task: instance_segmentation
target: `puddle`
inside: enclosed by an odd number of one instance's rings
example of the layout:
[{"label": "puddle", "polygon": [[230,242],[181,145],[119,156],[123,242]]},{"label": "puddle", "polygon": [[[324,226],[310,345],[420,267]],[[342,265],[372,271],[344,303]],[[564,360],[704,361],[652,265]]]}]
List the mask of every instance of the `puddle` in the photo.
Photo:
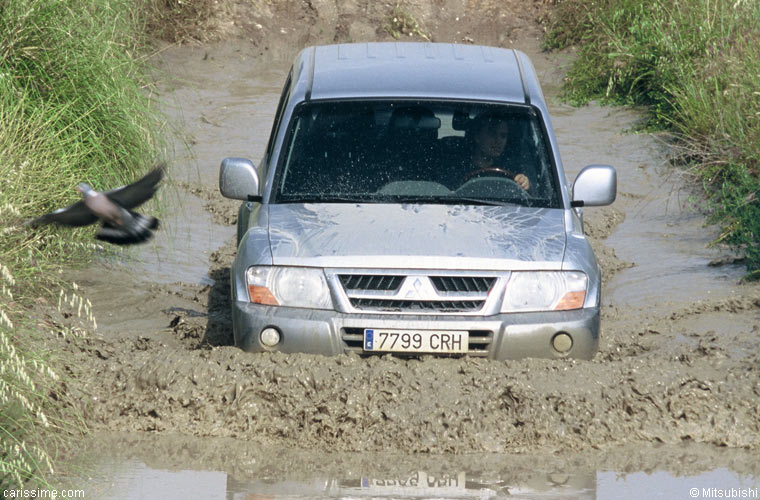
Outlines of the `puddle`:
[{"label": "puddle", "polygon": [[[107,453],[97,452],[87,480],[73,480],[72,485],[98,500],[197,499],[251,500],[256,499],[386,498],[559,499],[585,499],[612,500],[648,498],[760,498],[760,475],[749,464],[756,462],[748,451],[714,451],[695,445],[610,450],[584,455],[556,455],[536,456],[496,454],[455,455],[317,454],[303,450],[273,449],[239,441],[180,437],[143,437],[111,435],[100,435],[83,447],[107,449]],[[721,464],[710,468],[709,463]]]},{"label": "puddle", "polygon": [[646,498],[653,499],[699,498],[707,499],[720,498],[760,498],[760,478],[744,476],[724,468],[720,468],[696,475],[677,477],[663,471],[641,472],[626,474],[610,471],[597,473],[597,499],[613,499],[622,500]]},{"label": "puddle", "polygon": [[469,476],[464,472],[454,474],[429,475],[424,471],[416,471],[407,476],[396,478],[361,477],[353,479],[341,479],[337,477],[306,478],[302,481],[270,478],[262,480],[239,481],[221,472],[180,470],[174,471],[151,469],[139,462],[122,465],[126,468],[110,487],[111,492],[103,496],[101,500],[143,500],[160,498],[166,500],[202,499],[206,500],[303,499],[342,498],[385,498],[528,499],[604,500],[700,498],[760,498],[760,480],[742,477],[726,469],[719,469],[695,476],[678,477],[666,472],[622,474],[616,471],[600,471],[582,474],[560,472],[539,474],[521,481]]}]

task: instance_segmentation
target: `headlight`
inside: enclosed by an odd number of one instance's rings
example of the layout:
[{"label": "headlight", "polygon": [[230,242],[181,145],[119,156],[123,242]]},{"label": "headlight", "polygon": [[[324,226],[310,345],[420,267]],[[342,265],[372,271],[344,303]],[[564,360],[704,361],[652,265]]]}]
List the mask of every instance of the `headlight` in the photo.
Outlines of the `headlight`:
[{"label": "headlight", "polygon": [[247,269],[246,278],[250,302],[268,305],[321,309],[333,309],[330,292],[322,269],[291,267],[254,266]]},{"label": "headlight", "polygon": [[513,272],[510,277],[500,312],[516,312],[539,311],[566,310],[583,308],[587,286],[587,275],[582,272]]}]

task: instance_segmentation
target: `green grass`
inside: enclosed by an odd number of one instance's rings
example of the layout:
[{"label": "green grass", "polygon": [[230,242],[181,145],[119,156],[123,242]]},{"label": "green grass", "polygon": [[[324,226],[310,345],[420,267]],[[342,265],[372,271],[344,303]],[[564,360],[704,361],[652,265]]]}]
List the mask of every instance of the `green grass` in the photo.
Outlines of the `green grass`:
[{"label": "green grass", "polygon": [[385,31],[396,39],[404,37],[418,37],[426,40],[430,40],[430,36],[423,30],[418,21],[410,11],[398,1],[391,10],[384,27]]},{"label": "green grass", "polygon": [[161,123],[151,104],[146,68],[143,56],[145,21],[135,15],[137,0],[7,0],[0,3],[0,201],[0,395],[0,483],[4,486],[40,481],[50,472],[53,459],[45,446],[66,430],[69,416],[48,399],[60,382],[51,366],[50,354],[28,340],[45,333],[29,316],[33,301],[40,297],[57,299],[61,286],[58,271],[64,265],[85,261],[92,251],[92,229],[73,230],[50,227],[32,229],[23,226],[23,221],[74,201],[79,197],[73,186],[85,180],[97,188],[109,188],[130,181],[153,165],[159,145],[156,139]]},{"label": "green grass", "polygon": [[565,98],[578,105],[596,98],[606,102],[645,105],[649,111],[651,127],[672,130],[677,138],[676,159],[688,165],[698,178],[706,194],[710,220],[723,228],[719,241],[728,243],[746,256],[748,279],[760,278],[760,174],[760,2],[752,0],[602,0],[598,1],[564,0],[557,4],[545,45],[552,48],[576,44],[580,47],[579,56],[569,72],[564,89]]}]

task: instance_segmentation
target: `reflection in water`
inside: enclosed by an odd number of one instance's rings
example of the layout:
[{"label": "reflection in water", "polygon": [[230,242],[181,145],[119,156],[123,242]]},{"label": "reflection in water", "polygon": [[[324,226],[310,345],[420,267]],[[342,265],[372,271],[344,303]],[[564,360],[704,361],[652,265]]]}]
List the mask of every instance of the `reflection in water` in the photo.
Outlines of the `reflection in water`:
[{"label": "reflection in water", "polygon": [[102,500],[195,499],[209,500],[214,499],[241,500],[270,499],[367,498],[422,498],[489,499],[509,498],[538,499],[596,499],[596,473],[592,471],[570,473],[560,472],[532,472],[505,478],[483,476],[473,471],[430,472],[418,470],[396,476],[367,474],[362,476],[347,472],[345,477],[310,477],[305,472],[303,479],[286,479],[293,473],[283,470],[283,478],[272,476],[254,479],[239,479],[222,472],[185,470],[174,471],[153,469],[138,461],[114,464],[115,469],[108,470],[109,484],[88,487],[86,491],[93,493],[100,489]]},{"label": "reflection in water", "polygon": [[724,468],[717,469],[696,475],[677,476],[665,471],[624,473],[616,471],[588,471],[582,470],[558,472],[528,471],[509,472],[504,478],[484,476],[470,470],[431,473],[421,470],[399,475],[358,475],[348,470],[344,476],[311,476],[304,471],[302,478],[288,479],[294,475],[293,471],[282,471],[280,476],[271,474],[258,478],[240,479],[219,471],[175,470],[153,469],[136,460],[119,464],[119,471],[109,470],[109,484],[90,485],[85,490],[91,494],[99,490],[103,494],[95,497],[104,500],[161,500],[224,499],[229,500],[362,498],[405,499],[411,498],[462,499],[580,499],[619,500],[649,498],[760,498],[760,478],[743,476]]},{"label": "reflection in water", "polygon": [[424,471],[415,471],[409,474],[393,477],[379,477],[365,476],[355,479],[345,479],[331,478],[314,480],[310,482],[275,481],[241,482],[229,479],[227,485],[227,499],[232,500],[248,500],[266,498],[434,498],[483,499],[508,498],[545,499],[563,498],[572,499],[595,499],[596,481],[593,473],[582,474],[538,473],[519,482],[479,477],[462,471],[432,474]]},{"label": "reflection in water", "polygon": [[134,433],[130,434],[101,434],[82,444],[82,462],[98,465],[83,466],[88,481],[73,479],[67,483],[88,493],[87,497],[102,500],[202,500],[304,499],[333,498],[587,499],[690,498],[691,488],[698,488],[698,498],[718,498],[702,494],[718,491],[745,492],[743,498],[760,498],[760,466],[751,451],[714,447],[692,443],[678,446],[626,447],[581,453],[432,455],[424,454],[410,455],[383,453],[327,453],[311,450],[284,449],[233,438],[201,438]]},{"label": "reflection in water", "polygon": [[637,472],[622,476],[615,472],[610,471],[597,474],[597,481],[599,498],[613,498],[621,500],[631,500],[643,498],[661,498],[665,499],[688,498],[760,498],[760,478],[739,475],[725,468],[719,468],[699,475],[676,477],[661,471],[649,472]]},{"label": "reflection in water", "polygon": [[[95,485],[85,488],[85,492],[96,498],[117,500],[175,500],[186,499],[221,500],[228,498],[226,494],[226,474],[218,471],[190,471],[186,470],[176,471],[153,469],[138,461],[132,461],[113,465],[113,469],[106,485]],[[99,497],[97,490],[102,490]]]}]

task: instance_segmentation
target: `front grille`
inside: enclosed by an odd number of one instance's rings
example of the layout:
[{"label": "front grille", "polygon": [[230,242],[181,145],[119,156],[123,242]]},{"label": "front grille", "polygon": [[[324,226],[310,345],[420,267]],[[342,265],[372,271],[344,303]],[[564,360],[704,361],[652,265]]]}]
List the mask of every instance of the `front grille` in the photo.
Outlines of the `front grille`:
[{"label": "front grille", "polygon": [[402,312],[410,313],[416,311],[422,311],[429,312],[433,311],[445,313],[478,311],[482,308],[484,301],[445,300],[441,301],[399,300],[352,298],[350,301],[352,306],[358,310],[371,311]]},{"label": "front grille", "polygon": [[339,277],[341,283],[346,290],[366,290],[389,291],[396,291],[402,283],[404,276],[386,275],[356,274],[341,274]]},{"label": "front grille", "polygon": [[[492,342],[493,336],[493,332],[489,330],[469,330],[468,334],[468,356],[486,357],[488,355],[489,347]],[[363,349],[364,332],[364,328],[348,327],[342,329],[341,333],[344,346],[346,352],[365,353]],[[380,355],[385,353],[376,353]]]},{"label": "front grille", "polygon": [[488,292],[496,279],[495,277],[459,276],[431,276],[430,278],[436,289],[440,292]]},{"label": "front grille", "polygon": [[495,300],[489,301],[489,296],[499,282],[499,278],[509,274],[505,273],[463,273],[439,271],[432,271],[428,274],[420,271],[401,272],[397,271],[387,274],[370,270],[341,271],[329,276],[336,278],[332,283],[339,289],[341,311],[349,313],[412,314],[494,314]]}]

